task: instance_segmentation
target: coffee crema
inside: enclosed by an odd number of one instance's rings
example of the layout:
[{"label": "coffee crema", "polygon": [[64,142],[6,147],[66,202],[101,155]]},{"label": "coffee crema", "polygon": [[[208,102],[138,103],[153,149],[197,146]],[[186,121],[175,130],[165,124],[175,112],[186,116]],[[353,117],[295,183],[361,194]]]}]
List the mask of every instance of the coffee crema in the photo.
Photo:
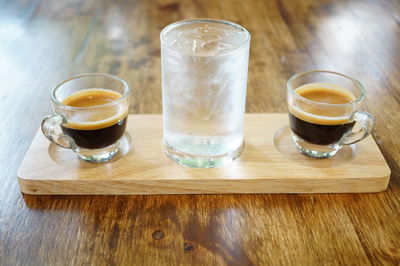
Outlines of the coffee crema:
[{"label": "coffee crema", "polygon": [[[94,89],[87,89],[76,92],[70,95],[62,101],[62,104],[73,107],[84,107],[80,112],[76,112],[73,117],[68,118],[68,123],[62,125],[63,132],[71,137],[80,148],[97,149],[108,147],[118,141],[122,136],[125,130],[127,121],[128,108],[121,104],[106,105],[119,99],[123,96],[117,92],[111,90],[92,88]],[[85,107],[100,107],[98,108],[91,108],[85,109]]]},{"label": "coffee crema", "polygon": [[321,105],[299,101],[300,100],[293,100],[294,104],[289,104],[289,120],[292,131],[300,138],[311,143],[319,145],[326,145],[336,143],[342,138],[344,134],[350,131],[356,123],[347,115],[349,106],[340,104],[352,103],[356,98],[350,91],[342,87],[333,84],[325,83],[311,83],[302,86],[295,90],[295,93],[315,103],[320,103],[334,105],[328,107]]},{"label": "coffee crema", "polygon": [[103,89],[95,88],[87,89],[75,92],[63,100],[62,104],[74,107],[91,107],[104,105],[115,101],[122,97],[122,95],[115,91]]}]

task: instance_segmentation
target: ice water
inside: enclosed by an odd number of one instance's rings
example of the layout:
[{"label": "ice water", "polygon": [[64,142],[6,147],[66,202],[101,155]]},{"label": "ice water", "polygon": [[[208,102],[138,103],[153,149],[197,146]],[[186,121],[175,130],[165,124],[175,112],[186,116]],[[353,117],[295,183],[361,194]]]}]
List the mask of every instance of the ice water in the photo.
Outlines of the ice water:
[{"label": "ice water", "polygon": [[161,34],[163,113],[164,144],[167,148],[167,154],[180,163],[195,167],[212,167],[222,163],[227,155],[231,157],[237,155],[243,144],[243,122],[245,106],[250,35],[242,26],[227,22],[203,20],[177,22],[165,28]]}]

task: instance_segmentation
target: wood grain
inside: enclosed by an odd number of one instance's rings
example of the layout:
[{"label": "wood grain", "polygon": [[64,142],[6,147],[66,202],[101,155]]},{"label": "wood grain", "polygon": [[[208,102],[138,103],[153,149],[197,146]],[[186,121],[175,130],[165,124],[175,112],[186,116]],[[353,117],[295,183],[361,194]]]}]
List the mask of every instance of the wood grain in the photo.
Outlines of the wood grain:
[{"label": "wood grain", "polygon": [[[324,0],[320,1],[272,0],[222,0],[218,1],[204,0],[119,0],[115,1],[73,0],[60,1],[50,0],[0,0],[0,182],[0,265],[121,265],[125,264],[148,265],[283,265],[338,264],[367,265],[398,265],[400,260],[400,145],[397,132],[400,127],[400,3],[395,0]],[[246,27],[252,33],[246,112],[286,112],[285,81],[294,73],[311,69],[326,69],[345,73],[360,80],[366,86],[367,96],[364,108],[376,117],[376,125],[372,134],[392,171],[388,191],[376,194],[272,195],[181,195],[159,196],[30,196],[20,194],[16,173],[43,117],[51,112],[49,97],[50,90],[58,82],[74,74],[86,72],[108,72],[124,78],[133,90],[130,110],[132,114],[161,114],[161,100],[159,31],[170,22],[196,17],[212,17],[234,21]]]},{"label": "wood grain", "polygon": [[[121,150],[118,157],[105,164],[94,164],[80,161],[73,152],[50,143],[39,129],[17,173],[21,190],[25,193],[42,195],[51,194],[61,195],[66,194],[98,194],[102,195],[125,194],[192,194],[267,193],[315,193],[380,192],[386,190],[389,180],[390,170],[374,140],[370,137],[356,145],[346,146],[333,158],[317,160],[302,155],[297,152],[291,139],[287,114],[245,114],[245,148],[241,157],[236,161],[225,166],[212,169],[193,169],[177,165],[165,156],[162,147],[162,115],[129,115],[126,132],[121,142]],[[266,130],[264,124],[270,125]]]}]

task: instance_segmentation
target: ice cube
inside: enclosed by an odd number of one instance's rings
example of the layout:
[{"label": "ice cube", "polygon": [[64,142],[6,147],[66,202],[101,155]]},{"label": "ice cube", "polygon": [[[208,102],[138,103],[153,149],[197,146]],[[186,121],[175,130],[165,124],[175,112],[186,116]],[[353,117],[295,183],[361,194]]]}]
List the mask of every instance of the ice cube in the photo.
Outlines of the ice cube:
[{"label": "ice cube", "polygon": [[170,45],[178,50],[188,52],[200,56],[212,56],[224,53],[241,46],[247,37],[246,31],[236,27],[220,23],[209,23],[205,22],[203,23],[194,23],[184,24],[172,29],[165,34],[164,39],[165,41],[170,43]]}]

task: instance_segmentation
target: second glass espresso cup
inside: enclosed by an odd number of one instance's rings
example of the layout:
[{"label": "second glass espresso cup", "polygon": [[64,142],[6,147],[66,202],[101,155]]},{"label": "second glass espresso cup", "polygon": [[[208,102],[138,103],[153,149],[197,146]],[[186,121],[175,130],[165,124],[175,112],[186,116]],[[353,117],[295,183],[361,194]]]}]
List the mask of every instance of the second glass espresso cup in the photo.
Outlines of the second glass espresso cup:
[{"label": "second glass espresso cup", "polygon": [[124,80],[109,74],[95,74],[84,74],[69,79],[61,83],[54,88],[51,94],[51,101],[55,114],[49,116],[44,119],[41,126],[43,134],[51,141],[59,146],[73,150],[81,159],[91,162],[102,162],[110,160],[118,151],[120,138],[122,137],[125,131],[129,106],[129,89],[127,84]]},{"label": "second glass espresso cup", "polygon": [[361,140],[369,135],[373,126],[374,118],[368,113],[360,110],[361,105],[365,97],[365,90],[359,81],[339,73],[327,71],[309,71],[292,76],[287,83],[287,95],[289,114],[289,118],[293,139],[298,150],[302,153],[311,157],[318,158],[332,157],[340,150],[343,145],[352,144]]}]

